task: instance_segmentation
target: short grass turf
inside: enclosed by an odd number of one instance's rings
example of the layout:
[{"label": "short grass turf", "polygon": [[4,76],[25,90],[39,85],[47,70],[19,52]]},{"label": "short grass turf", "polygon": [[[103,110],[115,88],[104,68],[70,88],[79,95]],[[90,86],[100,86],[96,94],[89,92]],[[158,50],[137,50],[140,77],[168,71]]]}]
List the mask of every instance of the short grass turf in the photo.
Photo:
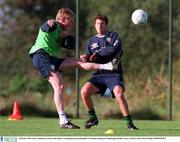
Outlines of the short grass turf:
[{"label": "short grass turf", "polygon": [[[81,119],[72,119],[73,124],[80,125],[81,129],[63,129],[59,128],[58,122],[58,118],[44,118],[30,117],[26,117],[22,120],[16,121],[10,121],[5,117],[0,117],[0,136],[104,136],[157,136],[180,136],[180,121],[160,121],[152,120],[154,121],[146,120],[134,120],[135,125],[141,130],[136,131],[132,131],[128,130],[124,121],[122,120],[112,119],[104,120],[100,120],[99,125],[95,126],[90,129],[84,129],[83,125],[84,125],[85,120]],[[105,133],[108,129],[112,129],[115,133],[110,135],[106,135]]]}]

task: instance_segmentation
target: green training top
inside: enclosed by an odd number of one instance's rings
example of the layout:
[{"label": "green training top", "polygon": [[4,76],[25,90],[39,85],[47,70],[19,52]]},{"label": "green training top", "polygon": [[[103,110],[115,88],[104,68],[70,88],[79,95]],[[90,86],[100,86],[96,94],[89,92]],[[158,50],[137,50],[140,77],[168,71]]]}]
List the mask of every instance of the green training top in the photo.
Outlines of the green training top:
[{"label": "green training top", "polygon": [[57,28],[54,30],[50,32],[43,32],[41,28],[40,27],[39,32],[35,43],[32,47],[29,52],[29,54],[32,54],[39,49],[43,49],[51,56],[57,57],[58,55],[58,53],[60,49],[60,47],[62,40],[61,34],[62,30],[59,24],[55,24],[57,25]]}]

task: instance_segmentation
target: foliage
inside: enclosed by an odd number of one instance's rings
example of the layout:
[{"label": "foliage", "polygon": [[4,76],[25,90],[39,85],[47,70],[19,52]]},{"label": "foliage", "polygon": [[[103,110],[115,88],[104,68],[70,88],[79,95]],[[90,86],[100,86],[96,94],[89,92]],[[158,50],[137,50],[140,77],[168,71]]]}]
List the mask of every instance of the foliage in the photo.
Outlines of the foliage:
[{"label": "foliage", "polygon": [[44,93],[48,91],[46,90],[50,90],[50,86],[48,82],[49,81],[44,80],[41,78],[37,78],[33,79],[30,79],[28,82],[27,87],[28,85],[28,90],[32,91],[33,92],[37,92]]},{"label": "foliage", "polygon": [[10,82],[9,91],[9,92],[13,94],[14,93],[20,92],[20,91],[24,90],[27,80],[26,76],[16,75],[15,77],[14,75]]}]

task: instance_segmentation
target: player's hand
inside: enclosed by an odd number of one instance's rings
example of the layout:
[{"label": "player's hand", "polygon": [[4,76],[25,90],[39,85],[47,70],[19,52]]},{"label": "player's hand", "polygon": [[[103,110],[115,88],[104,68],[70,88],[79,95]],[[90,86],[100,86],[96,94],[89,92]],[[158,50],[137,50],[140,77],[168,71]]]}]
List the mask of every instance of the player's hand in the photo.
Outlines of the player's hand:
[{"label": "player's hand", "polygon": [[82,54],[84,55],[80,55],[80,58],[82,62],[87,62],[89,59],[89,54]]},{"label": "player's hand", "polygon": [[90,63],[91,62],[94,62],[97,58],[97,54],[95,53],[93,53],[89,58]]},{"label": "player's hand", "polygon": [[47,23],[49,27],[52,27],[54,25],[55,21],[54,19],[50,19],[52,20],[48,20]]}]

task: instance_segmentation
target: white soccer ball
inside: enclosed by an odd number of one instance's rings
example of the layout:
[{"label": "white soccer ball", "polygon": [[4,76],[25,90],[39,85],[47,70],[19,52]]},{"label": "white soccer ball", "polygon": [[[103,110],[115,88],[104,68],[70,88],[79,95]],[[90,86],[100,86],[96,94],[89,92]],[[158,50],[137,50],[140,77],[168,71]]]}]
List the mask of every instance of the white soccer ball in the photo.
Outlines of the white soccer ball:
[{"label": "white soccer ball", "polygon": [[148,13],[145,11],[141,9],[139,9],[135,10],[132,14],[132,18],[131,16],[132,21],[135,25],[140,24],[146,24],[148,20]]}]

